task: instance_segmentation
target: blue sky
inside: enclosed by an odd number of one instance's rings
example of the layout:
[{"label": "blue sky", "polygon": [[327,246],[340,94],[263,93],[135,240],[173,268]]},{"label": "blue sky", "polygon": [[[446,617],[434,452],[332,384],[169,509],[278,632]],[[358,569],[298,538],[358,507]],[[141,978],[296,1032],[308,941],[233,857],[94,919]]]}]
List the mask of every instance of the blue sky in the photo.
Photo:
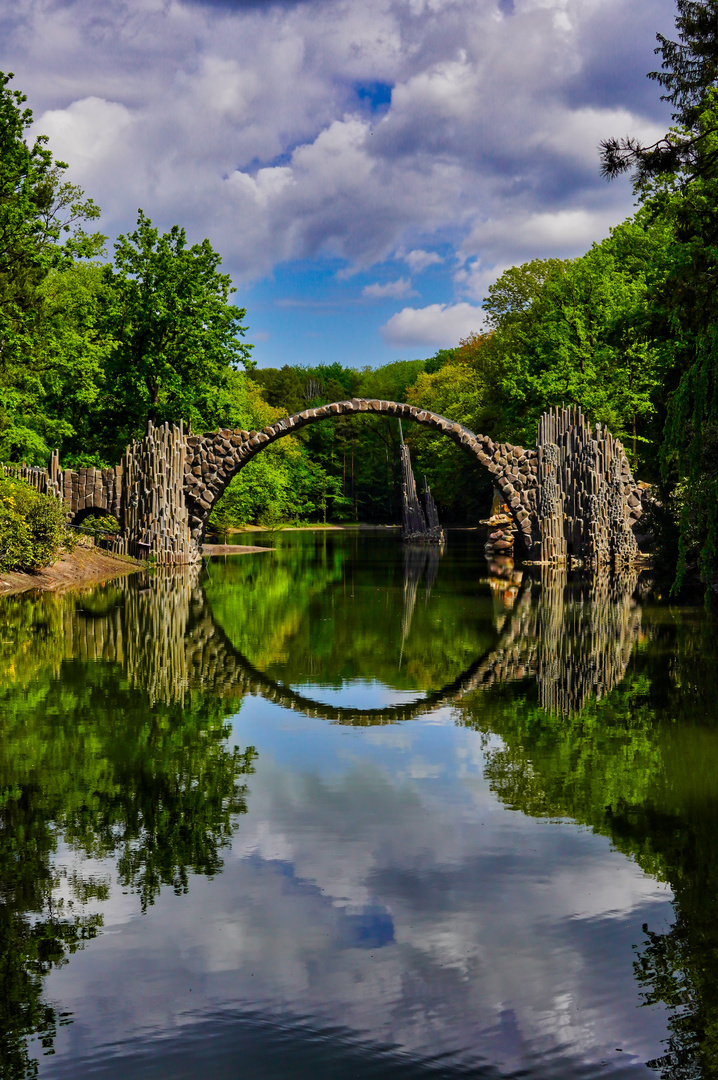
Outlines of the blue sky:
[{"label": "blue sky", "polygon": [[577,255],[632,212],[630,182],[606,184],[598,174],[597,144],[603,136],[631,134],[650,140],[664,131],[669,117],[655,85],[644,77],[655,65],[655,31],[673,34],[673,0],[201,0],[6,0],[0,7],[0,70],[12,70],[54,152],[103,210],[101,227],[111,238],[132,229],[139,206],[162,228],[182,223],[193,241],[209,237],[234,280],[259,365],[340,361],[360,365],[430,355],[482,326],[481,303],[490,284],[507,266],[536,257]]}]

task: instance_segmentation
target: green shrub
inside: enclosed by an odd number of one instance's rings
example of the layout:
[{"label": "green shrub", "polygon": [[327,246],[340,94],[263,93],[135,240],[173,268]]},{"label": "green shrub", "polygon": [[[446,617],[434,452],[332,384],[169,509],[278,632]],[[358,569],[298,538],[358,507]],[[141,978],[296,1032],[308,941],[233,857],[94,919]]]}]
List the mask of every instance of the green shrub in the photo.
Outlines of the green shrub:
[{"label": "green shrub", "polygon": [[66,533],[64,510],[61,501],[52,496],[41,494],[23,481],[0,476],[0,571],[18,570],[34,570],[47,565],[57,554],[64,542]]},{"label": "green shrub", "polygon": [[80,527],[83,532],[93,536],[96,540],[100,537],[104,537],[107,533],[117,534],[120,530],[119,522],[113,515],[107,514],[100,515],[94,514],[85,518]]},{"label": "green shrub", "polygon": [[26,567],[32,561],[33,549],[30,530],[27,524],[15,513],[0,502],[0,571],[7,571],[13,569]]}]

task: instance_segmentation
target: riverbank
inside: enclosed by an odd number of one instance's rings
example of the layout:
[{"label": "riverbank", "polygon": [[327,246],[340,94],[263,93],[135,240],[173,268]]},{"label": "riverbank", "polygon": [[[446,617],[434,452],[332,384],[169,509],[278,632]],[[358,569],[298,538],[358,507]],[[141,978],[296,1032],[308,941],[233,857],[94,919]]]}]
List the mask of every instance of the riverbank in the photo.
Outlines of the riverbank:
[{"label": "riverbank", "polygon": [[137,560],[103,551],[97,548],[78,544],[72,551],[66,551],[53,563],[35,572],[4,572],[0,574],[0,596],[34,590],[43,591],[63,591],[70,588],[98,583],[121,575],[133,573],[142,568],[142,564]]}]

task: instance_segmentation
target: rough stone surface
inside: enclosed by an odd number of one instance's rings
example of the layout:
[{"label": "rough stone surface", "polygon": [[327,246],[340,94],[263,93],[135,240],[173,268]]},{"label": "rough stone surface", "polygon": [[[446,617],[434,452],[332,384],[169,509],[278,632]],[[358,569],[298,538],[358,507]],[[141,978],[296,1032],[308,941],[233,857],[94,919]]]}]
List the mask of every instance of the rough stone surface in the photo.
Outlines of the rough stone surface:
[{"label": "rough stone surface", "polygon": [[122,527],[117,549],[134,554],[138,544],[151,550],[160,563],[192,562],[198,558],[211,509],[235,474],[268,445],[300,426],[350,412],[373,412],[407,417],[447,436],[477,461],[477,466],[487,471],[514,519],[514,533],[522,554],[553,565],[568,565],[574,557],[590,565],[626,565],[638,555],[632,530],[651,497],[645,486],[636,483],[621,443],[599,426],[591,430],[579,409],[555,409],[542,416],[535,448],[526,449],[510,444],[495,445],[491,439],[437,414],[393,401],[354,399],[308,410],[270,425],[261,432],[226,429],[188,437],[182,426],[149,427],[146,437],[128,447],[122,463],[110,469],[60,470],[57,452],[53,454],[48,468],[4,466],[4,473],[21,477],[38,489],[61,498],[70,521],[91,508],[116,515]]}]

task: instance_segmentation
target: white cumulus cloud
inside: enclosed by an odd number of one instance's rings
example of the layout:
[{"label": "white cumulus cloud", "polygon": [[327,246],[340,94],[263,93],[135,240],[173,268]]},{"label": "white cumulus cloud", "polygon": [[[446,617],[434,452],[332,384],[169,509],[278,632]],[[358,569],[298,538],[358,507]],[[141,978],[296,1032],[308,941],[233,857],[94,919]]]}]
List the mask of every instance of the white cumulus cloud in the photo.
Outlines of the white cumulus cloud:
[{"label": "white cumulus cloud", "polygon": [[422,308],[405,307],[390,318],[381,330],[384,340],[393,345],[406,345],[452,347],[458,344],[460,339],[480,330],[484,322],[485,314],[482,309],[465,302],[460,302],[455,304],[432,304]]},{"label": "white cumulus cloud", "polygon": [[413,271],[418,273],[432,265],[441,265],[445,260],[436,252],[427,251],[420,249],[413,249],[402,256],[404,260],[411,269]]},{"label": "white cumulus cloud", "polygon": [[41,124],[35,124],[35,132],[47,135],[55,157],[72,163],[75,169],[86,170],[91,163],[105,161],[113,157],[122,141],[126,141],[132,121],[130,110],[120,103],[92,96],[72,102],[66,109],[48,110],[43,114]]},{"label": "white cumulus cloud", "polygon": [[382,284],[377,282],[365,286],[362,291],[363,296],[374,299],[400,299],[412,295],[417,295],[412,289],[410,280],[403,277],[396,280],[387,282]]},{"label": "white cumulus cloud", "polygon": [[[0,16],[0,67],[13,69],[55,151],[106,212],[101,226],[111,234],[131,227],[138,204],[162,227],[179,221],[194,239],[207,235],[224,254],[226,267],[245,280],[265,275],[286,260],[336,256],[350,268],[368,268],[401,251],[412,273],[442,262],[431,247],[437,240],[486,265],[510,261],[509,249],[544,243],[544,232],[533,239],[530,226],[571,211],[588,213],[597,230],[631,211],[630,184],[605,185],[598,173],[596,143],[607,134],[646,134],[662,129],[665,111],[643,76],[655,63],[652,52],[655,30],[671,31],[673,0],[638,6],[627,0],[572,0],[571,5],[515,0],[512,14],[493,0],[328,0],[263,4],[160,3],[132,0],[97,5],[96,0],[15,0],[12,18]],[[382,107],[373,110],[361,87],[385,87]],[[600,236],[589,228],[576,231],[584,243]],[[522,221],[527,223],[523,245],[515,243]]]},{"label": "white cumulus cloud", "polygon": [[[675,0],[501,0],[201,0],[100,0],[18,0],[0,9],[0,70],[13,70],[35,113],[34,133],[48,133],[54,155],[70,163],[69,179],[82,185],[104,211],[99,226],[111,238],[133,227],[138,206],[163,230],[179,222],[193,242],[208,236],[240,288],[288,266],[300,293],[310,293],[318,276],[303,271],[314,260],[334,283],[379,266],[378,283],[401,261],[414,278],[430,266],[442,280],[440,295],[428,292],[435,275],[422,279],[421,307],[400,312],[383,328],[386,341],[455,343],[482,297],[492,276],[508,265],[536,257],[577,255],[634,210],[630,181],[608,184],[600,178],[597,145],[601,138],[631,134],[651,140],[669,124],[669,111],[644,73],[655,67],[655,32],[674,35]],[[430,302],[454,288],[447,305]]]}]

